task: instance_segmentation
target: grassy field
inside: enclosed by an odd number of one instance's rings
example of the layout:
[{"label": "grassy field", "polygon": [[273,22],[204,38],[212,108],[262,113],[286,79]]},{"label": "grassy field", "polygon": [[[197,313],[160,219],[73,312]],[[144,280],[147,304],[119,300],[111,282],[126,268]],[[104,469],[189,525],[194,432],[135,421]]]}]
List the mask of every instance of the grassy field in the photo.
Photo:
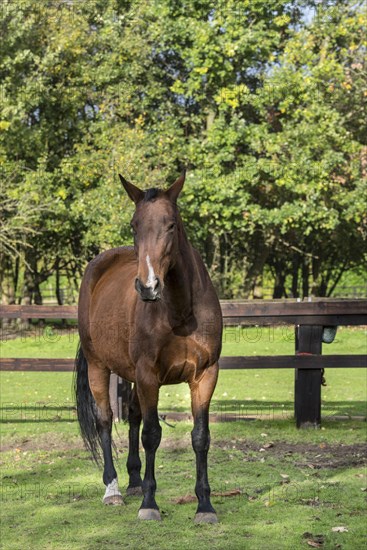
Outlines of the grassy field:
[{"label": "grassy field", "polygon": [[[71,373],[43,373],[1,372],[1,549],[102,549],[107,548],[156,549],[269,549],[338,548],[356,550],[366,547],[364,514],[366,510],[366,422],[353,418],[366,414],[366,377],[363,369],[330,369],[326,374],[327,387],[323,389],[323,422],[321,430],[296,430],[292,416],[294,374],[289,371],[222,371],[211,409],[217,412],[233,411],[248,415],[248,421],[213,423],[209,474],[214,495],[213,502],[220,520],[218,525],[200,526],[193,524],[196,505],[194,497],[195,465],[190,436],[191,422],[174,422],[174,429],[164,424],[162,443],[157,455],[157,499],[163,518],[162,523],[138,522],[139,499],[126,497],[124,507],[103,507],[101,473],[93,464],[81,445],[73,404]],[[289,331],[264,329],[260,334],[254,328],[245,333],[226,331],[223,355],[256,354],[292,354],[294,349],[293,334]],[[3,356],[44,357],[73,357],[77,341],[75,334],[62,334],[49,332],[3,343],[0,350]],[[364,353],[366,349],[366,334],[364,330],[340,329],[335,343],[324,347],[323,353]],[[160,405],[161,411],[188,411],[190,402],[187,385],[162,387]],[[126,486],[127,425],[119,424],[114,431],[117,450],[117,465],[121,486]],[[353,417],[348,420],[335,420],[339,415]]]}]

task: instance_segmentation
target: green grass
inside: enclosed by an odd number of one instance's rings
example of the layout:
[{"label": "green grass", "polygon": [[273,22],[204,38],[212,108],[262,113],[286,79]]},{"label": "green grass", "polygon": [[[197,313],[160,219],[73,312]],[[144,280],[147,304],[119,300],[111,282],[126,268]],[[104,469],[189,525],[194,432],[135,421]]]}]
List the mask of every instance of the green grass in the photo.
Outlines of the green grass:
[{"label": "green grass", "polygon": [[[213,400],[212,411],[244,413],[255,420],[211,424],[212,442],[209,459],[209,474],[213,491],[221,494],[234,488],[240,493],[232,497],[216,496],[212,499],[220,520],[219,525],[199,526],[193,524],[196,503],[176,504],[178,498],[194,494],[195,462],[190,440],[191,422],[174,422],[175,429],[164,425],[162,443],[157,455],[157,499],[163,518],[162,523],[138,522],[139,498],[126,498],[124,507],[102,507],[103,490],[101,473],[91,462],[82,447],[73,408],[72,373],[2,372],[0,377],[1,391],[1,478],[2,488],[1,519],[1,546],[4,550],[33,549],[99,549],[108,548],[200,550],[209,548],[234,550],[293,549],[311,548],[308,543],[322,534],[325,549],[359,550],[365,547],[366,473],[359,457],[366,434],[366,423],[360,420],[334,420],[335,415],[365,415],[366,377],[363,369],[331,369],[326,372],[327,387],[323,389],[323,421],[321,430],[296,430],[292,416],[294,374],[289,370],[222,371]],[[44,337],[4,342],[1,347],[2,356],[45,357],[74,357],[77,340],[75,335],[57,335],[56,341],[50,343],[51,333]],[[244,338],[231,331],[226,332],[223,355],[293,353],[294,343],[277,329],[271,339],[264,331],[256,343],[254,330]],[[324,353],[365,353],[365,334],[363,330],[343,329],[338,332],[336,343],[324,347]],[[187,384],[161,388],[159,409],[188,411],[190,402]],[[121,486],[126,486],[127,424],[121,424],[114,430],[118,456],[117,465]],[[349,532],[333,532],[332,527],[345,526]]]},{"label": "green grass", "polygon": [[[307,466],[296,466],[303,457],[300,453],[284,456],[259,451],[264,442],[288,441],[292,444],[305,444],[320,448],[332,442],[347,445],[363,440],[363,426],[356,422],[325,424],[324,431],[296,431],[291,421],[273,422],[256,421],[251,423],[215,424],[211,426],[212,438],[209,467],[212,490],[219,493],[235,489],[241,492],[233,497],[216,496],[212,498],[221,523],[213,526],[197,526],[193,524],[196,503],[176,504],[177,498],[193,494],[195,465],[190,443],[191,424],[180,421],[174,430],[164,425],[162,445],[157,455],[157,498],[163,517],[162,524],[139,523],[137,516],[140,499],[126,498],[126,506],[119,508],[104,508],[101,503],[103,492],[100,473],[87,458],[80,445],[76,423],[48,422],[48,432],[41,436],[33,423],[32,431],[23,432],[22,425],[16,425],[17,439],[5,437],[6,450],[2,454],[2,541],[4,549],[57,549],[144,548],[173,549],[205,548],[257,549],[270,548],[281,549],[308,548],[304,533],[323,534],[325,541],[324,548],[334,548],[341,543],[343,549],[363,548],[365,493],[361,491],[366,485],[365,471],[360,467],[315,470]],[[119,476],[122,487],[127,483],[125,470],[127,426],[121,425],[117,439]],[[343,526],[349,530],[345,533],[332,533],[332,527]],[[252,445],[253,450],[245,452],[240,448],[243,441]],[[284,475],[289,482],[283,485]]]}]

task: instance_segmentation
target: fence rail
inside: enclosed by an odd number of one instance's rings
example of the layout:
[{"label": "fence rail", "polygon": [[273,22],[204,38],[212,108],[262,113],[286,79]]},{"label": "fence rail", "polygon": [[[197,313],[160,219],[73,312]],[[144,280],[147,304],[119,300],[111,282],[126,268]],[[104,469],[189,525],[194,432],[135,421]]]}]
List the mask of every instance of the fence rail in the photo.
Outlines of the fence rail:
[{"label": "fence rail", "polygon": [[[286,369],[290,368],[297,369],[305,369],[346,368],[350,367],[355,368],[362,368],[367,367],[366,355],[356,355],[330,355],[322,356],[315,355],[251,356],[233,356],[223,357],[219,360],[220,370],[249,369]],[[9,371],[57,371],[74,371],[74,359],[16,358],[0,358],[0,370]]]},{"label": "fence rail", "polygon": [[[323,369],[328,368],[356,367],[363,368],[367,367],[367,355],[322,355],[322,344],[323,326],[334,327],[341,325],[367,325],[367,300],[314,299],[301,302],[296,300],[262,301],[222,301],[221,305],[224,325],[229,326],[295,325],[296,341],[295,356],[244,356],[224,357],[220,358],[220,369],[291,368],[295,370],[295,412],[297,426],[321,426],[321,389]],[[77,306],[43,306],[1,305],[0,310],[0,317],[7,319],[64,319],[77,320]],[[73,371],[74,360],[66,359],[0,358],[0,370],[15,371]],[[117,387],[111,393],[119,394],[118,381],[116,376],[113,380]],[[120,416],[117,410],[115,415]]]},{"label": "fence rail", "polygon": [[[315,324],[315,321],[324,322],[329,326],[335,325],[358,325],[367,323],[367,300],[314,299],[313,301],[280,300],[264,301],[221,301],[221,306],[224,324],[229,325],[268,325],[291,324]],[[64,305],[60,306],[18,305],[0,305],[0,317],[11,319],[19,318],[24,319],[64,319],[77,320],[77,306]]]}]

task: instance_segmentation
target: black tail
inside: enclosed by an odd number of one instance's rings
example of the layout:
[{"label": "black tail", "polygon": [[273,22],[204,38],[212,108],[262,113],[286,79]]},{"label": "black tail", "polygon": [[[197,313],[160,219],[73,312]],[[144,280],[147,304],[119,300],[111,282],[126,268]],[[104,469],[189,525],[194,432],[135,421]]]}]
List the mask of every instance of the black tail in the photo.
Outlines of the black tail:
[{"label": "black tail", "polygon": [[75,362],[74,383],[74,388],[76,399],[77,415],[81,433],[85,446],[91,453],[95,462],[100,465],[101,453],[101,442],[97,427],[97,411],[96,404],[90,389],[88,377],[88,364],[81,347],[79,343]]}]

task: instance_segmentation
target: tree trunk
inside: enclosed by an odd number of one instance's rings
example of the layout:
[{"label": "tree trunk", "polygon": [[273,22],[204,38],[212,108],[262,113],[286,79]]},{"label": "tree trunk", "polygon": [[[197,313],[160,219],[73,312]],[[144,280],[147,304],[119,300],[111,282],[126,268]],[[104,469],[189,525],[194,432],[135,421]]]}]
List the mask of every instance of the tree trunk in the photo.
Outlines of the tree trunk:
[{"label": "tree trunk", "polygon": [[56,263],[55,270],[56,268],[56,296],[58,305],[63,305],[63,299],[62,292],[60,286],[60,267],[59,269],[60,260],[61,259],[57,258]]},{"label": "tree trunk", "polygon": [[[24,283],[22,299],[22,304],[27,305],[32,305],[33,290],[34,286],[33,281],[33,275],[30,268],[29,264],[27,263],[25,268],[24,279]],[[21,329],[27,330],[30,325],[30,319],[23,319],[20,324]]]},{"label": "tree trunk", "polygon": [[244,298],[248,298],[254,291],[257,282],[262,276],[265,264],[267,259],[269,255],[269,250],[262,241],[257,249],[258,251],[255,256],[250,266],[245,275],[243,285],[243,292]]},{"label": "tree trunk", "polygon": [[256,299],[263,299],[263,278],[261,274],[255,281],[253,291],[253,298]]},{"label": "tree trunk", "polygon": [[283,271],[279,269],[279,271],[277,268],[276,275],[274,285],[273,295],[273,299],[279,299],[283,297],[284,295],[286,298],[287,294],[285,288],[285,275]]},{"label": "tree trunk", "polygon": [[38,274],[36,274],[34,282],[34,303],[37,305],[41,305],[43,304],[43,300],[40,288],[40,279]]},{"label": "tree trunk", "polygon": [[321,263],[319,259],[317,258],[312,258],[312,274],[311,295],[314,296],[320,296],[320,287],[322,283],[320,279],[320,273]]},{"label": "tree trunk", "polygon": [[298,286],[299,274],[300,261],[298,256],[296,254],[293,258],[292,263],[292,280],[291,287],[292,297],[294,298],[298,298],[299,296]]},{"label": "tree trunk", "polygon": [[[345,262],[343,266],[340,269],[338,273],[334,275],[334,279],[332,284],[329,289],[326,289],[326,296],[329,297],[331,296],[339,282],[342,276],[347,270],[347,262]],[[327,283],[327,288],[330,281],[330,277]]]},{"label": "tree trunk", "polygon": [[[4,259],[4,263],[1,267],[0,276],[1,304],[6,304],[10,305],[15,304],[15,290],[13,280],[12,260]],[[16,320],[3,318],[4,319],[0,319],[0,324],[4,332],[4,338],[7,329],[14,325]]]},{"label": "tree trunk", "polygon": [[304,298],[309,296],[309,268],[308,261],[305,257],[303,260],[302,267],[302,297]]}]

